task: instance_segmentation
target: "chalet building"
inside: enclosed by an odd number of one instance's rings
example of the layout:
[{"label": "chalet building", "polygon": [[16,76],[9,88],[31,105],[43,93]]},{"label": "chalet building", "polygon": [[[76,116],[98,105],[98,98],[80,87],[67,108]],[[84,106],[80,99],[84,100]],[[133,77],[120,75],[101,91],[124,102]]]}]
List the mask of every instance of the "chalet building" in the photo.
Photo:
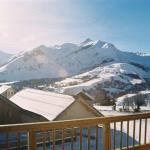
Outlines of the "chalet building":
[{"label": "chalet building", "polygon": [[42,117],[44,116],[39,115],[29,111],[23,109],[2,95],[0,95],[0,124],[14,124],[18,123],[31,122],[44,121],[46,120]]},{"label": "chalet building", "polygon": [[9,99],[11,97],[15,94],[15,90],[10,86],[6,85],[2,85],[1,87],[0,85],[0,94]]},{"label": "chalet building", "polygon": [[61,94],[57,94],[52,92],[48,92],[34,89],[31,89],[27,88],[17,93],[12,97],[11,97],[9,101],[8,99],[2,96],[1,95],[0,104],[1,102],[0,109],[1,120],[0,122],[1,124],[6,123],[32,122],[43,121],[65,120],[75,119],[88,118],[103,116],[99,113],[99,112],[85,101],[85,100],[71,96]]},{"label": "chalet building", "polygon": [[81,91],[75,95],[74,94],[75,99],[79,99],[85,101],[86,101],[86,103],[90,104],[92,107],[94,103],[95,105],[96,101],[96,100],[84,90],[83,90]]}]

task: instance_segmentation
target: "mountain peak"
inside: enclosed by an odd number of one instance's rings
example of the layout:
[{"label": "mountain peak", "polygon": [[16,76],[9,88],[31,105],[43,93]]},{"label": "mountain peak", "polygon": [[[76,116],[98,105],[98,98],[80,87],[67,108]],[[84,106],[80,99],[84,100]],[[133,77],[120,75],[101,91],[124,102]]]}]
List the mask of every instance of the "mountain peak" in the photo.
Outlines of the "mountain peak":
[{"label": "mountain peak", "polygon": [[89,38],[86,39],[86,40],[81,43],[82,44],[86,44],[90,42],[91,42],[93,41]]},{"label": "mountain peak", "polygon": [[113,44],[109,43],[105,43],[102,48],[107,48],[116,49],[116,48]]}]

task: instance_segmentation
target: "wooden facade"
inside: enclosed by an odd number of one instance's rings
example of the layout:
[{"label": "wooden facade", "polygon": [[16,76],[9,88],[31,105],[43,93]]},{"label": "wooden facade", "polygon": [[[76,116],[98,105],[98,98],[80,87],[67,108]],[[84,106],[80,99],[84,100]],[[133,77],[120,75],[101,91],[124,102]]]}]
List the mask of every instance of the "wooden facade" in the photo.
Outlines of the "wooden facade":
[{"label": "wooden facade", "polygon": [[28,111],[21,108],[13,103],[8,99],[5,97],[1,95],[0,96],[0,124],[9,124],[31,122],[48,121],[47,119],[42,116],[39,115]]},{"label": "wooden facade", "polygon": [[0,94],[9,99],[10,98],[14,95],[16,91],[15,92],[15,88],[14,90],[11,86],[3,85],[0,87],[0,89],[2,88],[2,93],[1,90],[0,91]]},{"label": "wooden facade", "polygon": [[79,119],[86,118],[100,117],[104,116],[99,112],[95,109],[95,108],[91,106],[84,100],[79,98],[80,99],[77,99],[68,107],[60,114],[54,119],[54,121],[63,120]]}]

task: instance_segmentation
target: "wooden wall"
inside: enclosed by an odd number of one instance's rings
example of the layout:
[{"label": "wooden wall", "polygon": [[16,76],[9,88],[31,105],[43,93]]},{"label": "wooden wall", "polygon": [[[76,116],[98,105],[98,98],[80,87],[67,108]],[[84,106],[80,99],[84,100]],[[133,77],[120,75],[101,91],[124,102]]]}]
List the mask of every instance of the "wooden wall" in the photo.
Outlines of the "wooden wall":
[{"label": "wooden wall", "polygon": [[10,101],[6,98],[5,98],[2,96],[0,96],[0,124],[13,124],[20,123],[35,122],[42,121],[46,121],[48,120],[43,117],[37,114],[35,114],[31,112],[24,110]]}]

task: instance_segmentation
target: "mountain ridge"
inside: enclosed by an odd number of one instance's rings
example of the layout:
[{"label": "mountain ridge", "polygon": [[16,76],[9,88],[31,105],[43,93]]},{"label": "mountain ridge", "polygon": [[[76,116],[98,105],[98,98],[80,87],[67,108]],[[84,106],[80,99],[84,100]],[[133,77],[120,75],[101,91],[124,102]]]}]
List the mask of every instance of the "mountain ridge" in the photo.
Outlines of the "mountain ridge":
[{"label": "mountain ridge", "polygon": [[11,59],[12,54],[7,53],[2,51],[0,51],[0,67],[9,61],[9,59]]},{"label": "mountain ridge", "polygon": [[90,68],[94,68],[95,66],[104,65],[110,62],[130,63],[139,64],[139,66],[144,66],[146,68],[150,68],[150,56],[141,56],[133,53],[120,51],[120,50],[116,48],[113,44],[99,40],[93,41],[90,39],[86,39],[85,41],[78,44],[66,43],[49,47],[42,45],[31,50],[20,53],[12,57],[4,66],[0,67],[0,79],[9,81],[20,80],[18,81],[25,80],[33,79],[48,78],[67,77],[79,74],[89,70]]}]

